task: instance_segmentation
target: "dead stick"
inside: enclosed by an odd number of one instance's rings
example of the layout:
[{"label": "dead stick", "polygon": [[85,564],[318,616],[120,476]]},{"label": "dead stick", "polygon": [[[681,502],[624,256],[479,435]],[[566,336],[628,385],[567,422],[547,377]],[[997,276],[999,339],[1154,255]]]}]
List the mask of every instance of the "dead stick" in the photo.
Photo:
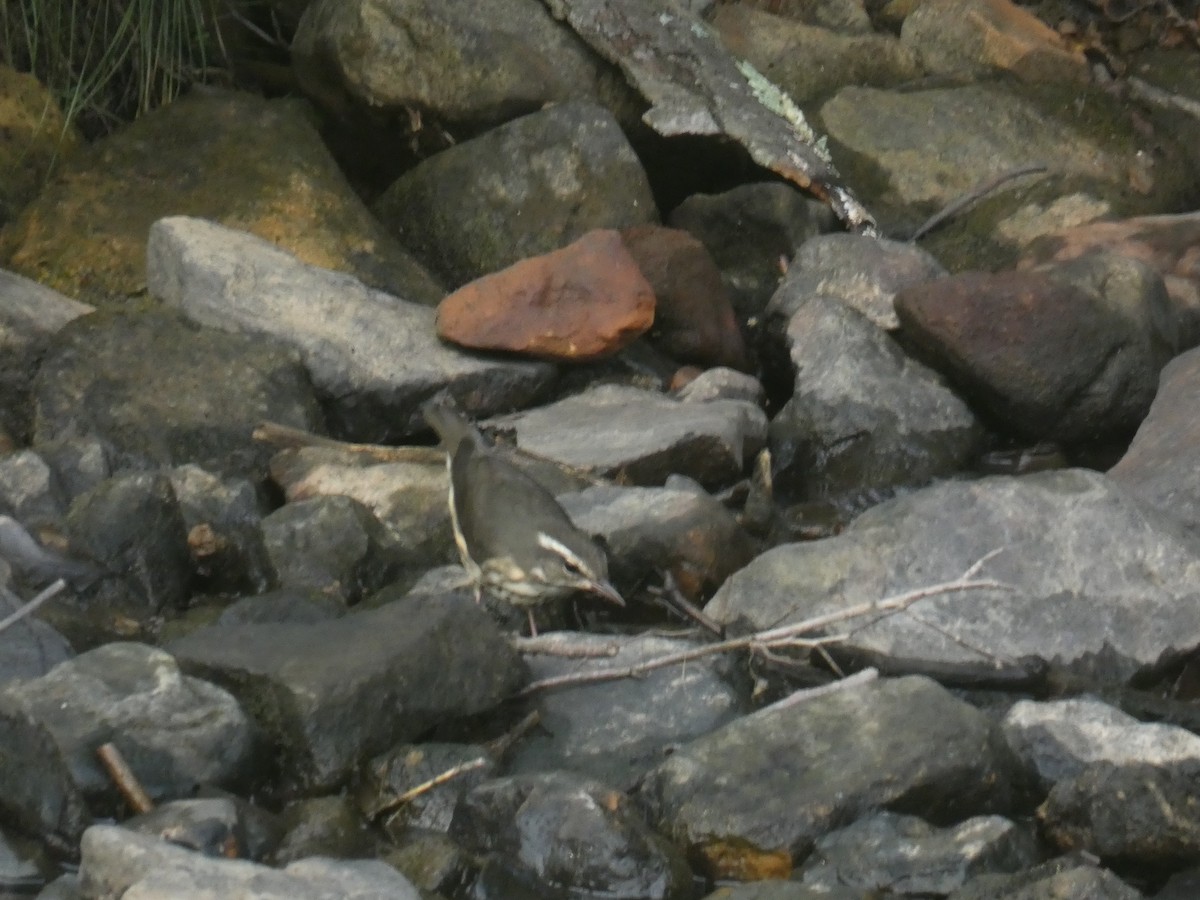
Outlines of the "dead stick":
[{"label": "dead stick", "polygon": [[930,231],[998,188],[1006,182],[1026,175],[1043,173],[1047,170],[1046,166],[1038,164],[1024,167],[1005,172],[986,182],[972,189],[967,193],[952,201],[917,228],[909,239],[909,243],[914,243]]},{"label": "dead stick", "polygon": [[58,579],[25,604],[20,607],[0,622],[0,634],[4,631],[24,618],[30,615],[59,593],[66,587],[64,579]]},{"label": "dead stick", "polygon": [[96,750],[96,754],[112,781],[133,812],[137,814],[147,813],[154,809],[154,804],[142,786],[116,746],[110,742],[102,745]]},{"label": "dead stick", "polygon": [[488,759],[484,757],[474,759],[454,766],[400,794],[372,812],[371,818],[376,819],[393,812],[417,797],[455,778],[464,773],[480,768],[488,763]]}]

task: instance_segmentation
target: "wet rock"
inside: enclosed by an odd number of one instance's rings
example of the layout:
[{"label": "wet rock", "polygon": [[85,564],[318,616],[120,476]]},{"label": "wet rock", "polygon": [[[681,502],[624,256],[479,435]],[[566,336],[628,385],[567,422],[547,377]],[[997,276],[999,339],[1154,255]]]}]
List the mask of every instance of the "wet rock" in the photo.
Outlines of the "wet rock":
[{"label": "wet rock", "polygon": [[733,479],[741,472],[744,461],[758,452],[765,438],[766,418],[758,407],[742,401],[719,400],[706,403],[681,403],[662,394],[624,386],[602,385],[546,406],[491,420],[488,424],[514,430],[519,448],[596,473],[625,477],[638,484],[662,483],[670,474],[685,474],[707,486]]},{"label": "wet rock", "polygon": [[485,17],[470,3],[417,0],[383,3],[373,0],[348,2],[319,0],[308,5],[296,31],[292,49],[293,64],[302,87],[320,105],[340,118],[365,107],[386,116],[398,116],[417,108],[435,120],[474,126],[495,124],[555,102],[577,99],[614,102],[627,90],[616,75],[536,0],[501,0]]},{"label": "wet rock", "polygon": [[882,662],[901,661],[909,670],[929,667],[947,676],[956,667],[981,675],[1004,672],[1028,656],[1078,668],[1098,667],[1108,678],[1120,679],[1200,642],[1200,612],[1193,601],[1200,557],[1175,524],[1146,510],[1101,474],[1077,469],[931,486],[879,505],[858,516],[840,536],[818,542],[782,545],[761,555],[725,583],[704,611],[723,624],[741,619],[754,630],[784,625],[957,578],[985,555],[998,551],[981,569],[978,576],[1008,584],[1013,590],[976,590],[929,597],[916,606],[920,622],[902,614],[855,627],[844,649]]},{"label": "wet rock", "polygon": [[1089,77],[1088,63],[1081,49],[1070,47],[1064,37],[1025,8],[1005,0],[934,0],[919,5],[905,18],[901,33],[901,43],[913,51],[927,72],[955,76],[987,76],[1001,70],[1025,80],[1085,84]]},{"label": "wet rock", "polygon": [[313,124],[307,105],[293,100],[265,100],[255,94],[211,89],[196,91],[152,111],[97,142],[61,171],[14,223],[0,246],[0,255],[13,270],[73,297],[110,308],[124,308],[145,289],[147,236],[152,224],[163,216],[179,215],[209,218],[268,240],[310,265],[340,270],[378,288],[421,302],[437,302],[442,288],[380,227],[338,169]]},{"label": "wet rock", "polygon": [[1200,460],[1200,426],[1194,412],[1200,408],[1200,350],[1191,350],[1168,363],[1161,372],[1158,391],[1147,415],[1124,456],[1109,472],[1110,477],[1144,502],[1178,521],[1193,535],[1200,535],[1200,492],[1192,477]]},{"label": "wet rock", "polygon": [[592,229],[614,229],[657,220],[657,211],[644,170],[611,113],[591,103],[570,101],[527,115],[436,154],[405,173],[383,193],[372,207],[387,227],[452,288],[523,259],[562,248]]},{"label": "wet rock", "polygon": [[864,892],[883,891],[895,895],[945,896],[973,877],[988,872],[1016,872],[1032,866],[1037,860],[1035,834],[1000,816],[975,817],[948,828],[937,828],[919,818],[884,812],[864,819],[817,840],[812,856],[797,875],[804,884],[821,889],[854,888]]},{"label": "wet rock", "polygon": [[181,673],[174,659],[163,651],[140,644],[111,643],[59,665],[42,678],[9,684],[0,691],[6,762],[0,770],[6,813],[33,832],[47,831],[74,842],[95,814],[110,814],[118,802],[115,788],[95,756],[96,747],[113,741],[153,800],[190,794],[199,783],[226,784],[247,777],[254,752],[254,728],[231,695],[216,686]]},{"label": "wet rock", "polygon": [[1057,900],[1140,900],[1144,895],[1128,885],[1110,871],[1099,867],[1085,854],[1073,854],[1056,858],[1020,873],[980,875],[950,895],[950,900],[1039,900],[1043,898]]},{"label": "wet rock", "polygon": [[442,834],[429,834],[415,832],[407,834],[401,844],[385,854],[384,859],[422,890],[449,896],[471,884],[477,871],[474,859],[454,841]]},{"label": "wet rock", "polygon": [[371,858],[375,849],[375,840],[365,821],[346,797],[339,795],[297,800],[287,805],[282,811],[281,816],[286,832],[274,855],[273,862],[279,866],[309,857],[325,857],[347,859]]},{"label": "wet rock", "polygon": [[111,451],[110,460],[118,469],[196,463],[212,471],[262,480],[269,451],[251,440],[250,429],[264,418],[304,429],[319,429],[321,420],[317,399],[297,355],[280,342],[197,326],[170,312],[155,311],[102,318],[86,317],[65,327],[53,338],[35,383],[35,446],[66,436],[95,436]]},{"label": "wet rock", "polygon": [[71,546],[83,558],[96,563],[108,576],[97,584],[97,594],[90,600],[95,606],[109,602],[141,611],[140,619],[147,613],[183,607],[190,596],[193,575],[184,520],[169,478],[158,472],[114,476],[76,499],[71,508],[66,523]]},{"label": "wet rock", "polygon": [[827,206],[811,199],[792,186],[777,182],[760,182],[742,185],[719,194],[694,194],[678,205],[666,219],[671,227],[686,230],[701,240],[712,256],[730,289],[735,309],[743,320],[759,314],[778,286],[790,259],[801,245],[814,236],[833,227],[833,216]]},{"label": "wet rock", "polygon": [[475,852],[496,854],[542,883],[562,889],[593,892],[607,897],[654,900],[685,897],[691,886],[691,874],[682,855],[647,826],[624,795],[597,783],[566,772],[492,779],[465,795],[455,812],[450,834]]},{"label": "wet rock", "polygon": [[[530,700],[540,716],[541,727],[523,739],[514,751],[508,767],[515,773],[532,773],[558,769],[570,770],[618,786],[631,786],[677,745],[701,736],[735,719],[745,709],[745,699],[736,687],[729,657],[716,654],[648,671],[638,677],[552,688],[536,692]],[[532,681],[600,670],[618,670],[653,659],[696,649],[702,645],[696,641],[650,636],[623,637],[565,632],[556,632],[541,639],[548,652],[526,652],[524,656]],[[614,650],[612,654],[587,657],[555,655],[555,646],[566,652]]]},{"label": "wet rock", "polygon": [[1146,263],[1160,274],[1170,297],[1182,349],[1200,344],[1200,249],[1200,213],[1136,217],[1118,221],[1091,222],[1044,235],[1030,246],[1019,264],[1022,269],[1075,259],[1100,249]]},{"label": "wet rock", "polygon": [[909,288],[898,293],[895,304],[906,337],[931,364],[960,385],[966,395],[1006,428],[1025,437],[1072,442],[1110,438],[1134,429],[1145,415],[1155,394],[1159,372],[1169,357],[1167,343],[1158,326],[1163,320],[1161,282],[1141,281],[1119,298],[1119,279],[1113,278],[1100,294],[1045,274],[1007,272],[989,275],[968,272]]},{"label": "wet rock", "polygon": [[[260,347],[269,337],[297,349],[325,403],[331,426],[355,440],[381,441],[425,430],[418,407],[423,400],[448,387],[470,412],[487,411],[524,404],[551,381],[554,371],[543,364],[488,360],[454,351],[436,341],[433,310],[371,289],[352,277],[307,266],[262,240],[203,220],[175,217],[154,223],[147,248],[146,278],[149,291],[197,322],[240,333]],[[276,418],[284,424],[304,424]]]},{"label": "wet rock", "polygon": [[[980,448],[984,430],[966,403],[955,394],[937,373],[907,356],[884,331],[836,299],[816,293],[795,306],[785,333],[794,377],[793,395],[770,423],[770,440],[776,488],[803,499],[857,499],[897,485],[918,485],[962,469]],[[775,297],[790,293],[790,279]]]},{"label": "wet rock", "polygon": [[375,860],[346,861],[316,858],[296,861],[281,871],[243,860],[214,859],[117,826],[98,825],[88,829],[83,838],[80,880],[84,896],[109,899],[126,896],[189,898],[251,896],[258,900],[322,900],[333,896],[353,900],[419,900],[420,895],[410,882],[386,864]]},{"label": "wet rock", "polygon": [[369,510],[350,497],[328,496],[286,504],[263,519],[263,537],[267,553],[282,587],[314,591],[341,599],[350,605],[395,580],[404,561],[392,533]]},{"label": "wet rock", "polygon": [[[53,335],[70,321],[94,311],[92,306],[80,303],[13,272],[0,269],[0,426],[16,439],[23,440],[28,436],[31,424],[30,390],[38,363],[45,352]],[[0,198],[0,219],[4,201]]]},{"label": "wet rock", "polygon": [[746,401],[761,406],[765,396],[763,385],[756,377],[735,370],[723,367],[717,367],[703,371],[674,392],[679,400],[686,402],[705,402],[722,399]]},{"label": "wet rock", "polygon": [[1182,728],[1162,723],[1143,723],[1131,716],[1096,699],[1080,698],[1046,702],[1020,701],[1013,705],[1004,719],[1004,731],[1010,746],[1030,771],[1035,773],[1044,790],[1056,783],[1078,775],[1091,763],[1108,762],[1120,765],[1146,764],[1168,766],[1192,763],[1200,772],[1200,737]]},{"label": "wet rock", "polygon": [[[62,662],[75,656],[71,646],[64,636],[48,623],[34,616],[27,616],[0,633],[0,686],[16,679],[28,679],[40,677]],[[0,619],[5,618],[22,607],[26,601],[6,587],[0,585]]]},{"label": "wet rock", "polygon": [[921,73],[915,53],[893,36],[862,31],[841,33],[755,9],[743,4],[718,4],[711,21],[724,43],[736,57],[745,59],[802,106],[823,100],[846,84],[887,86],[914,79]]},{"label": "wet rock", "polygon": [[621,591],[643,585],[661,583],[664,573],[670,573],[675,584],[693,601],[714,591],[729,575],[749,562],[755,553],[751,540],[731,512],[696,484],[682,478],[671,478],[663,488],[598,486],[570,494],[559,495],[559,501],[577,525],[590,534],[602,536],[610,558],[610,578]]},{"label": "wet rock", "polygon": [[346,605],[340,597],[333,597],[315,590],[300,588],[294,589],[282,588],[277,590],[240,598],[227,606],[217,619],[216,624],[228,626],[272,622],[302,624],[314,624],[341,617],[346,611]]},{"label": "wet rock", "polygon": [[676,749],[670,758],[648,773],[637,793],[655,825],[710,863],[721,859],[727,848],[743,847],[744,853],[779,851],[801,860],[821,836],[866,811],[884,807],[901,812],[919,806],[930,819],[949,820],[1004,809],[1011,801],[1012,762],[998,729],[982,714],[926,678],[912,677],[858,685],[808,698],[800,696],[753,713]]},{"label": "wet rock", "polygon": [[656,318],[655,293],[616,231],[595,229],[562,249],[523,260],[501,271],[482,276],[447,296],[438,307],[437,336],[469,349],[511,352],[554,361],[589,361],[614,354],[648,330]]},{"label": "wet rock", "polygon": [[[357,802],[364,815],[373,820],[379,819],[393,840],[402,841],[412,829],[444,835],[448,832],[455,808],[463,795],[496,773],[497,762],[490,751],[478,745],[427,742],[420,744],[401,744],[374,758],[364,769],[357,792]],[[458,772],[454,777],[413,796],[408,802],[396,806],[397,798],[449,772]],[[390,813],[380,816],[383,809],[391,809]]]},{"label": "wet rock", "polygon": [[408,448],[413,456],[403,459],[379,459],[347,449],[324,447],[305,447],[280,451],[271,461],[272,479],[283,489],[288,502],[296,502],[318,496],[344,496],[353,498],[371,510],[379,520],[389,526],[400,554],[405,558],[424,561],[455,559],[447,501],[448,479],[444,454],[435,448]]},{"label": "wet rock", "polygon": [[1057,783],[1036,814],[1048,841],[1064,850],[1082,850],[1115,863],[1134,861],[1149,866],[1178,866],[1193,861],[1200,850],[1200,779],[1200,768],[1193,759],[1164,765],[1138,763],[1120,764],[1097,762],[1085,767],[1080,773]]},{"label": "wet rock", "polygon": [[912,244],[860,235],[839,233],[817,236],[805,242],[797,251],[783,285],[772,297],[767,309],[769,314],[788,319],[814,294],[833,297],[863,315],[879,328],[893,331],[900,325],[893,305],[896,294],[905,288],[941,277],[946,271],[931,255]]},{"label": "wet rock", "polygon": [[524,675],[518,659],[485,613],[466,597],[412,596],[319,624],[254,624],[203,628],[172,644],[172,650],[189,671],[203,672],[241,698],[247,709],[253,710],[278,751],[282,780],[288,785],[317,791],[338,786],[358,763],[399,741],[413,738],[437,722],[490,709],[513,691]]},{"label": "wet rock", "polygon": [[723,283],[720,271],[702,243],[685,231],[653,225],[642,225],[624,229],[620,236],[652,288],[655,298],[654,327],[649,336],[655,345],[678,361],[705,366],[727,366],[746,371],[750,369],[750,361],[729,294]]}]

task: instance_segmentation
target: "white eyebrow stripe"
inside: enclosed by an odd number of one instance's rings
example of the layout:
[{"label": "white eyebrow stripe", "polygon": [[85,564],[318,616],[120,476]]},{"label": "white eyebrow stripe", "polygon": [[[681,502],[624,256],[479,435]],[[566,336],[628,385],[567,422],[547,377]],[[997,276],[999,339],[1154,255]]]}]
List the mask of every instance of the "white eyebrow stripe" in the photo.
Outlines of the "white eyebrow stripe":
[{"label": "white eyebrow stripe", "polygon": [[582,571],[587,572],[587,567],[583,560],[581,559],[562,543],[546,533],[538,531],[537,540],[538,545],[559,555],[566,561],[571,563],[577,567]]}]

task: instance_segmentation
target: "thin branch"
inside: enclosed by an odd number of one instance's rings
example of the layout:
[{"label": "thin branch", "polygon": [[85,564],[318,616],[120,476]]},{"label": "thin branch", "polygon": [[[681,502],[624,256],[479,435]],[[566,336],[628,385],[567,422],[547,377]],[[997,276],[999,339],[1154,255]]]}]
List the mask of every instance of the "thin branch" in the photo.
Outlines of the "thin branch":
[{"label": "thin branch", "polygon": [[916,229],[909,239],[909,243],[914,243],[934,229],[998,188],[1008,181],[1030,174],[1039,174],[1048,170],[1046,166],[1038,164],[1015,169],[1002,173],[994,178],[972,189],[965,194],[953,200]]},{"label": "thin branch", "polygon": [[29,601],[5,618],[0,621],[0,634],[4,631],[26,617],[30,615],[55,596],[65,589],[66,585],[64,579],[58,579]]},{"label": "thin branch", "polygon": [[454,766],[404,792],[372,811],[371,818],[376,820],[397,810],[414,799],[455,778],[465,773],[482,767],[490,761],[485,756],[477,758]]},{"label": "thin branch", "polygon": [[110,742],[102,745],[96,750],[96,755],[121,795],[135,814],[144,814],[154,809],[154,804],[116,746]]}]

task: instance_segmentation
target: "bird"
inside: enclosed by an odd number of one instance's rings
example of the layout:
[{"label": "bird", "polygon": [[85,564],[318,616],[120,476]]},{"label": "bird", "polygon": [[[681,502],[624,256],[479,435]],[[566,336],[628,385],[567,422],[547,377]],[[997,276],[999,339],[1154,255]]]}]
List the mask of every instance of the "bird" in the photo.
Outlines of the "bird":
[{"label": "bird", "polygon": [[589,592],[624,607],[623,598],[608,579],[608,558],[603,548],[588,534],[576,526],[552,494],[537,481],[495,451],[471,422],[445,398],[436,398],[421,406],[426,421],[439,437],[447,453],[449,481],[448,503],[455,542],[463,565],[474,588],[476,603],[480,602],[484,590],[527,613],[531,636],[538,636],[533,608],[578,592]]}]

